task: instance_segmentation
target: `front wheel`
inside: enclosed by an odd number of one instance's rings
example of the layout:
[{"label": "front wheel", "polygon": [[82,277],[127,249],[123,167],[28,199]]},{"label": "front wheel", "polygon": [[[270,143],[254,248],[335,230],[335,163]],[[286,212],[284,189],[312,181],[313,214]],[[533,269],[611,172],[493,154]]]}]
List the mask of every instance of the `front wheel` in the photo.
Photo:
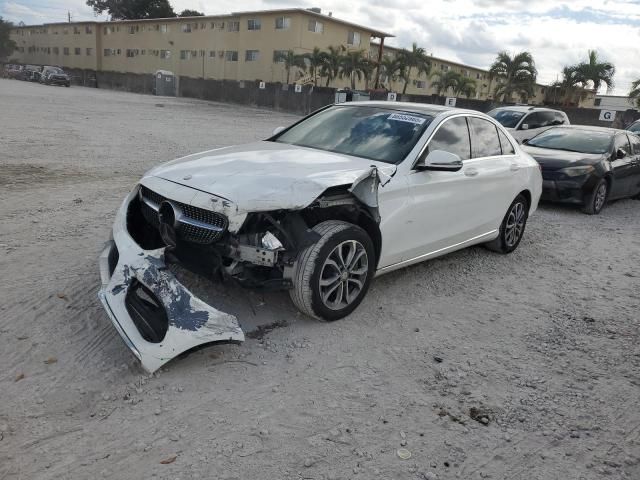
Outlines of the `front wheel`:
[{"label": "front wheel", "polygon": [[330,321],[341,319],[355,310],[366,294],[375,272],[375,251],[369,235],[360,227],[343,221],[329,220],[316,225],[313,230],[321,236],[319,240],[299,253],[290,296],[293,302],[300,311],[310,316]]},{"label": "front wheel", "polygon": [[597,184],[591,193],[586,196],[584,205],[582,211],[587,214],[594,215],[599,214],[602,210],[606,202],[608,195],[608,184],[606,179],[601,179]]},{"label": "front wheel", "polygon": [[490,250],[505,254],[513,252],[518,246],[524,234],[525,229],[528,216],[528,203],[525,197],[520,193],[510,206],[500,226],[498,238],[484,245]]}]

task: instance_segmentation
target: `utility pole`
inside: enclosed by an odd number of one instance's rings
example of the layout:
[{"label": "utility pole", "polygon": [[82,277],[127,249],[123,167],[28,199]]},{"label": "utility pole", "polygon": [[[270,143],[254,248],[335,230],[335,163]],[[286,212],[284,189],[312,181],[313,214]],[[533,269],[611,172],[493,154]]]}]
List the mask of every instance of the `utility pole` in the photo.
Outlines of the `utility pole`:
[{"label": "utility pole", "polygon": [[68,13],[68,23],[71,23],[71,14],[69,10]]}]

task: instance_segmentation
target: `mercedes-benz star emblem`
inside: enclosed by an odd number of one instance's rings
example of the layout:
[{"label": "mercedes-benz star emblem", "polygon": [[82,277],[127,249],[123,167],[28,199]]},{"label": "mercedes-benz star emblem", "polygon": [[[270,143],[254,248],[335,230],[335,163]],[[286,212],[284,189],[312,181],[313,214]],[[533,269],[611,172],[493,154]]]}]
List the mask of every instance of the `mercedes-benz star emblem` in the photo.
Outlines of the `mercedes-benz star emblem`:
[{"label": "mercedes-benz star emblem", "polygon": [[176,236],[177,219],[179,215],[179,212],[176,207],[171,202],[163,201],[160,205],[158,213],[159,217],[159,227],[160,235],[164,243],[171,249],[175,249],[177,245],[177,234]]}]

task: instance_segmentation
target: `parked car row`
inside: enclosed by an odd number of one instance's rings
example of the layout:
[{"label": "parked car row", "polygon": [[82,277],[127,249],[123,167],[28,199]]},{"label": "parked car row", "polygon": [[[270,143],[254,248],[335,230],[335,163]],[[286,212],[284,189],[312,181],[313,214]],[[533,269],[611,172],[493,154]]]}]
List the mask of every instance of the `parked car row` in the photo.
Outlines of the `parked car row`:
[{"label": "parked car row", "polygon": [[502,124],[523,147],[524,151],[529,154],[540,164],[543,177],[542,200],[580,205],[585,213],[598,214],[609,200],[640,196],[640,136],[640,119],[631,124],[626,131],[610,128],[571,125],[565,112],[545,108],[522,106],[496,108],[487,114]]},{"label": "parked car row", "polygon": [[63,85],[70,88],[71,82],[71,78],[62,68],[54,66],[19,65],[11,64],[6,64],[3,70],[3,77],[8,78],[12,78],[25,81],[37,82],[49,85]]}]

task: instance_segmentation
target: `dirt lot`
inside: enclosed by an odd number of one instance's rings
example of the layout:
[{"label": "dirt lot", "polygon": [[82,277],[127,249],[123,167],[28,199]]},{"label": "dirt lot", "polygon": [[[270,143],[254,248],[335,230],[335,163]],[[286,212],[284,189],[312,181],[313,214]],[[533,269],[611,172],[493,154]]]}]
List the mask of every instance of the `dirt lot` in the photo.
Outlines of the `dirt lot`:
[{"label": "dirt lot", "polygon": [[[0,465],[1,479],[131,478],[202,479],[478,479],[640,479],[640,202],[629,200],[609,205],[601,216],[590,217],[568,208],[544,205],[530,221],[523,243],[515,254],[503,257],[476,247],[377,279],[362,306],[349,318],[329,325],[300,316],[280,297],[238,293],[243,324],[277,323],[280,327],[237,346],[211,346],[171,362],[154,376],[144,375],[116,333],[95,297],[100,284],[96,260],[123,196],[145,170],[158,163],[204,149],[263,138],[276,126],[294,121],[294,116],[235,106],[78,88],[58,88],[0,79]],[[411,459],[398,458],[399,448],[411,451]]]}]

